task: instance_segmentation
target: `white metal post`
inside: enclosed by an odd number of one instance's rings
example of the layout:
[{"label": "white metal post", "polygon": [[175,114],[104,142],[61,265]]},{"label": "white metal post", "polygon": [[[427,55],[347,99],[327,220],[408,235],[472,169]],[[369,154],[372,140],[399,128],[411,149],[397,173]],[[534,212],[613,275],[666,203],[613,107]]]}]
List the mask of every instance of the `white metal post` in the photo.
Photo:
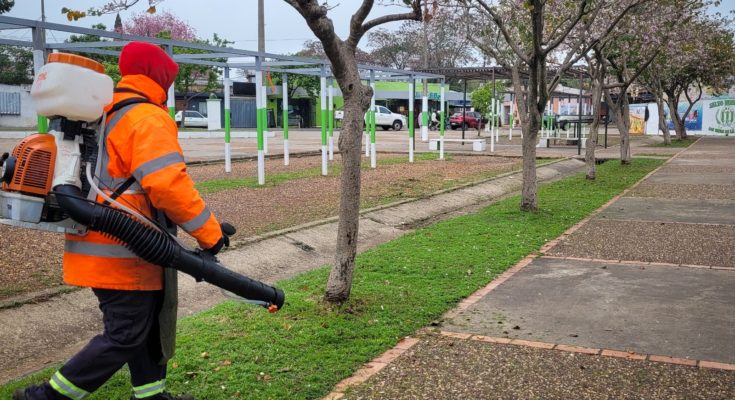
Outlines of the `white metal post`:
[{"label": "white metal post", "polygon": [[263,126],[264,124],[262,110],[264,107],[263,90],[261,90],[263,79],[262,72],[260,69],[260,58],[256,56],[256,61],[257,69],[255,73],[256,101],[256,105],[257,113],[260,114],[260,118],[257,118],[258,122],[257,132],[258,136],[258,170],[257,172],[259,185],[265,185],[265,165],[263,139],[264,133]]},{"label": "white metal post", "polygon": [[421,120],[422,124],[421,129],[421,140],[424,142],[428,142],[429,138],[429,130],[428,125],[429,121],[428,110],[428,79],[423,79],[422,82],[423,86],[422,97],[422,107]]},{"label": "white metal post", "polygon": [[490,152],[494,154],[495,148],[496,139],[495,124],[495,103],[496,101],[493,97],[491,100],[491,114],[489,120],[488,118],[488,122],[491,126],[490,139],[491,137],[490,146]]},{"label": "white metal post", "polygon": [[368,136],[370,145],[370,162],[371,168],[377,168],[376,149],[376,145],[373,139],[374,135],[375,126],[376,110],[377,112],[376,103],[376,96],[375,73],[371,69],[370,74],[370,86],[372,89],[373,94],[372,95],[371,102],[370,111],[368,119],[369,119],[370,131]]},{"label": "white metal post", "polygon": [[[365,157],[369,157],[370,155],[370,143],[371,139],[370,137],[371,131],[370,122],[370,120],[371,122],[369,110],[365,115],[363,119],[364,119],[365,147]],[[368,83],[369,85],[369,80]]]},{"label": "white metal post", "polygon": [[230,114],[230,92],[231,82],[229,76],[229,68],[225,68],[224,85],[223,83],[224,99],[225,125],[225,173],[231,173],[231,140],[230,131],[231,127]]},{"label": "white metal post", "polygon": [[327,120],[326,115],[327,109],[326,80],[324,68],[322,68],[322,75],[320,78],[320,100],[322,139],[321,145],[322,163],[322,175],[324,176],[328,175],[328,152],[326,140],[326,136],[327,126],[326,128]]},{"label": "white metal post", "polygon": [[500,116],[501,112],[500,109],[501,107],[500,100],[496,99],[492,99],[495,103],[495,111],[493,120],[493,124],[495,127],[495,139],[496,143],[499,143],[500,123]]},{"label": "white metal post", "polygon": [[[328,114],[329,114],[328,118],[331,120],[334,110],[333,111],[334,103],[334,92],[333,79],[329,79],[328,96]],[[329,161],[334,160],[334,138],[331,131],[332,127],[330,125],[330,129],[328,141],[328,157]]]},{"label": "white metal post", "polygon": [[409,162],[414,162],[414,120],[414,87],[415,81],[412,77],[409,82],[408,95],[409,117],[409,122],[408,120],[409,128]]},{"label": "white metal post", "polygon": [[514,119],[513,114],[513,105],[514,103],[512,93],[510,96],[511,102],[510,100],[509,114],[508,118],[509,132],[509,141],[512,141],[512,135]]},{"label": "white metal post", "polygon": [[268,155],[268,138],[269,134],[268,123],[267,95],[267,86],[261,86],[262,90],[262,108],[264,109],[263,114],[263,131],[264,129],[263,140],[264,154]]},{"label": "white metal post", "polygon": [[444,160],[444,129],[445,101],[445,85],[443,80],[442,82],[440,92],[440,115],[439,113],[440,121],[440,136],[439,145],[440,157],[439,155],[440,160]]},{"label": "white metal post", "polygon": [[289,111],[288,104],[288,75],[283,73],[282,78],[282,90],[283,94],[282,99],[282,107],[284,115],[283,121],[284,127],[283,126],[284,132],[283,144],[284,150],[284,165],[289,165],[290,159],[289,149],[288,128],[288,115]]}]

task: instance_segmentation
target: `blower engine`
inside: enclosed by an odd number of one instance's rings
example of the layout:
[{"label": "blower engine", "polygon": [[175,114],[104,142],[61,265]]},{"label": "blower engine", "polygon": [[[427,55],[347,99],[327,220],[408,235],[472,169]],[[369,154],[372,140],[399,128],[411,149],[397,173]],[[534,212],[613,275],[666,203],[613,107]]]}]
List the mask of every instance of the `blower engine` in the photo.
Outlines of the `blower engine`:
[{"label": "blower engine", "polygon": [[0,223],[27,228],[84,235],[87,230],[97,231],[118,241],[143,260],[167,268],[172,268],[191,275],[198,281],[203,280],[274,312],[283,306],[285,299],[283,291],[229,270],[206,252],[187,249],[161,226],[112,199],[113,207],[93,201],[98,195],[106,196],[96,185],[92,178],[103,139],[103,107],[112,101],[113,82],[105,73],[102,65],[88,58],[62,53],[52,53],[34,81],[31,92],[38,114],[50,119],[49,134],[34,134],[23,139],[10,154],[6,153],[1,157]]}]

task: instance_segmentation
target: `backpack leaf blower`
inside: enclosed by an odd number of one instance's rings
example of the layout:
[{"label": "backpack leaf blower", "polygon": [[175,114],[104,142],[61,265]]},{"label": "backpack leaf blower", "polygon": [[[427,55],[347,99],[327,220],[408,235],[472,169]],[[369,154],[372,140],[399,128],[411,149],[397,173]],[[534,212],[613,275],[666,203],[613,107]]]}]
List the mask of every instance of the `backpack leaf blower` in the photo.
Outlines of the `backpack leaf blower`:
[{"label": "backpack leaf blower", "polygon": [[[84,235],[87,230],[96,231],[119,242],[138,257],[150,263],[166,268],[172,268],[190,275],[198,281],[205,281],[274,312],[284,305],[285,297],[283,291],[229,270],[207,252],[186,249],[176,238],[154,222],[113,200],[114,207],[93,201],[97,194],[103,195],[95,185],[90,172],[97,162],[102,135],[103,109],[112,99],[113,85],[111,79],[103,73],[103,66],[85,57],[61,53],[53,53],[34,81],[31,92],[38,114],[50,119],[50,133],[29,135],[13,149],[12,154],[3,154],[1,158],[0,223],[27,228]],[[86,179],[80,178],[86,170]]]}]

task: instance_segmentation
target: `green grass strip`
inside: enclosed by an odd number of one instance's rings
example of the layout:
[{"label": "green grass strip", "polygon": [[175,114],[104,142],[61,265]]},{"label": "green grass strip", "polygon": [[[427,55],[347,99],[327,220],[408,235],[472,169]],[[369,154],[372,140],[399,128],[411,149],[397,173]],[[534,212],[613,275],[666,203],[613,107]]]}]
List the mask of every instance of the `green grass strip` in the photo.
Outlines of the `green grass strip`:
[{"label": "green grass strip", "polygon": [[[260,308],[233,302],[226,302],[210,310],[182,320],[179,325],[178,352],[169,369],[168,386],[173,392],[188,392],[201,399],[311,399],[323,397],[342,379],[350,375],[362,365],[394,345],[403,337],[415,333],[524,257],[560,234],[662,163],[662,160],[634,159],[631,165],[623,166],[614,161],[599,165],[597,181],[586,181],[582,174],[541,186],[539,191],[540,209],[534,213],[523,213],[518,210],[519,198],[515,196],[485,208],[476,213],[441,222],[364,252],[358,256],[350,302],[340,307],[326,305],[321,301],[329,269],[324,267],[278,283],[287,292],[287,305],[280,313],[270,315]],[[130,392],[127,373],[122,371],[90,399],[126,399]],[[8,398],[15,388],[47,378],[54,370],[48,370],[18,382],[0,387],[0,398]]]}]

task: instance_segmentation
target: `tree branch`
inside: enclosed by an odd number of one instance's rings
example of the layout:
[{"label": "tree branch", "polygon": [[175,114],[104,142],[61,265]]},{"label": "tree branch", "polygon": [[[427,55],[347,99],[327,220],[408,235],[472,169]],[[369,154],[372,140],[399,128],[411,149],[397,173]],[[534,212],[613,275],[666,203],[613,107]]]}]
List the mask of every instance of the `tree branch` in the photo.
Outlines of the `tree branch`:
[{"label": "tree branch", "polygon": [[[475,0],[491,17],[495,24],[499,29],[504,37],[506,42],[517,56],[527,64],[530,64],[530,57],[522,51],[522,49],[517,45],[516,41],[512,38],[503,21],[493,8],[487,4],[484,0]],[[463,4],[466,0],[462,0]]]},{"label": "tree branch", "polygon": [[547,55],[556,48],[564,41],[584,15],[587,13],[586,11],[588,0],[581,0],[579,6],[577,13],[573,21],[569,25],[563,34],[560,35],[556,40],[552,41],[550,45],[544,50],[543,50],[542,54]]}]

